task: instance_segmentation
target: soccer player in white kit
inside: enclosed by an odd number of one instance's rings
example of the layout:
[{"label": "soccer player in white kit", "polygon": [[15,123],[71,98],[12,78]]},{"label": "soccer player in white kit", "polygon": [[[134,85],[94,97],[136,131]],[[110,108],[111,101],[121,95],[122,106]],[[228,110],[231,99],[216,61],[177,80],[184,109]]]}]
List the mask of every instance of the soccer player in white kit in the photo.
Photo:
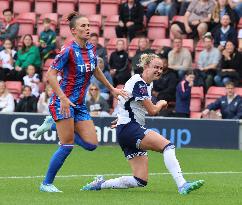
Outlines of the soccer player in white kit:
[{"label": "soccer player in white kit", "polygon": [[148,158],[146,150],[150,150],[163,153],[165,166],[171,174],[176,183],[179,193],[183,195],[190,193],[190,192],[199,188],[204,184],[204,180],[200,180],[192,182],[187,182],[184,178],[178,161],[175,154],[175,146],[168,140],[159,134],[151,130],[145,128],[145,114],[156,115],[162,108],[167,106],[167,101],[161,100],[156,104],[152,104],[151,97],[152,81],[159,79],[162,72],[162,66],[163,64],[160,58],[154,54],[143,54],[140,59],[140,66],[143,67],[143,72],[141,75],[137,74],[131,77],[126,83],[124,89],[130,96],[126,99],[120,96],[118,107],[117,136],[119,144],[123,151],[126,158],[127,158],[132,171],[133,176],[124,176],[112,179],[105,180],[103,176],[99,176],[92,182],[83,187],[82,190],[87,190],[116,189],[126,188],[143,187],[147,185],[148,177]]}]

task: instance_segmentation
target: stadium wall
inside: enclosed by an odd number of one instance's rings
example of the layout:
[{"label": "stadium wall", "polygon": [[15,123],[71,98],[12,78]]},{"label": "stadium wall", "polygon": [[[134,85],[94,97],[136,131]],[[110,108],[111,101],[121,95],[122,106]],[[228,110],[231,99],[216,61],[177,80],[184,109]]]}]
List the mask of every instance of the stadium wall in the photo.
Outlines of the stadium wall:
[{"label": "stadium wall", "polygon": [[[187,147],[192,148],[210,148],[233,149],[242,149],[242,123],[238,120],[226,120],[184,119],[171,118],[153,117],[147,117],[146,123],[148,128],[152,129],[160,133],[176,145],[177,148]],[[57,136],[55,131],[50,131],[46,133],[37,140],[33,136],[35,131],[45,118],[45,115],[40,114],[18,113],[13,113],[9,114],[0,114],[0,143],[37,143],[44,144],[57,143],[58,141]],[[109,128],[110,122],[115,119],[111,117],[99,118],[98,117],[93,119],[95,124],[99,142],[101,145],[110,144],[117,144],[116,130]]]}]

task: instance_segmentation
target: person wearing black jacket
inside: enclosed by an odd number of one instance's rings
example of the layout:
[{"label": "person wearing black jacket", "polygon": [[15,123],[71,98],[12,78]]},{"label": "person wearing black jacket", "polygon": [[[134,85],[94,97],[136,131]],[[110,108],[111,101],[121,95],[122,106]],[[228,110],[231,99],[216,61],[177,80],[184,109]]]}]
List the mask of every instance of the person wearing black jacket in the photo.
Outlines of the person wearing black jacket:
[{"label": "person wearing black jacket", "polygon": [[17,104],[16,108],[16,112],[37,112],[37,99],[36,97],[31,95],[32,91],[31,87],[26,85],[25,87],[24,85],[23,92],[23,98],[21,99],[20,100]]},{"label": "person wearing black jacket", "polygon": [[125,84],[127,80],[131,77],[131,74],[128,65],[129,67],[129,63],[128,54],[125,50],[124,45],[124,41],[122,40],[118,40],[116,44],[116,51],[112,52],[110,58],[109,62],[110,68],[110,73],[113,78],[113,79],[114,86],[117,86],[119,84]]},{"label": "person wearing black jacket", "polygon": [[135,0],[129,0],[125,3],[121,4],[119,12],[119,23],[117,27],[116,28],[116,34],[118,38],[121,38],[126,36],[127,35],[130,41],[136,36],[136,31],[141,30],[143,27],[143,22],[144,12],[143,8],[140,4],[135,2]]},{"label": "person wearing black jacket", "polygon": [[177,87],[178,80],[176,72],[172,69],[168,68],[168,66],[167,59],[163,58],[162,57],[163,66],[163,70],[160,79],[153,82],[153,86],[152,95],[156,97],[158,101],[159,100],[165,100],[169,103],[170,102],[175,101],[176,89],[176,85]]}]

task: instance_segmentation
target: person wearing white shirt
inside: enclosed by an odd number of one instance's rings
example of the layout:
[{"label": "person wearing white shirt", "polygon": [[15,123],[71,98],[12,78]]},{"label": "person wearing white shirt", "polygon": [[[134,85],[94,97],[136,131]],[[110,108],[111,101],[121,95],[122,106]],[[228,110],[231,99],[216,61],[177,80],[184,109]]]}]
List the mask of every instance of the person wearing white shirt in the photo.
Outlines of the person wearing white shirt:
[{"label": "person wearing white shirt", "polygon": [[14,99],[14,97],[10,94],[6,88],[6,86],[4,82],[2,81],[0,81],[0,112],[13,112],[15,108]]},{"label": "person wearing white shirt", "polygon": [[42,92],[38,101],[37,108],[38,113],[49,114],[51,113],[49,113],[49,109],[48,107],[50,98],[53,92],[53,90],[50,85],[47,85],[44,92],[43,93]]},{"label": "person wearing white shirt", "polygon": [[39,83],[40,81],[39,76],[36,72],[35,74],[35,67],[33,65],[29,65],[27,68],[27,75],[23,77],[24,85],[27,85],[31,87],[32,89],[32,95],[34,95],[36,97],[40,96],[39,95]]}]

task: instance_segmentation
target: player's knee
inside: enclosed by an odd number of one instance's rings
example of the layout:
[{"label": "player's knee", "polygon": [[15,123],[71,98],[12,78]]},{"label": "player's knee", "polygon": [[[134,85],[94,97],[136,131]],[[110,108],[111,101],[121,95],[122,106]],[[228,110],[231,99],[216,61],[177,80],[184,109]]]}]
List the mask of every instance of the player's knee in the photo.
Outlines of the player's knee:
[{"label": "player's knee", "polygon": [[143,187],[147,186],[148,182],[147,180],[144,180],[140,178],[134,176],[134,177],[136,180],[139,187]]},{"label": "player's knee", "polygon": [[175,145],[172,143],[170,142],[166,145],[165,145],[161,152],[163,153],[165,150],[174,149],[175,149]]}]

